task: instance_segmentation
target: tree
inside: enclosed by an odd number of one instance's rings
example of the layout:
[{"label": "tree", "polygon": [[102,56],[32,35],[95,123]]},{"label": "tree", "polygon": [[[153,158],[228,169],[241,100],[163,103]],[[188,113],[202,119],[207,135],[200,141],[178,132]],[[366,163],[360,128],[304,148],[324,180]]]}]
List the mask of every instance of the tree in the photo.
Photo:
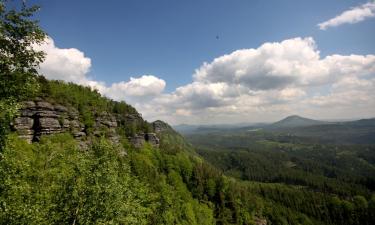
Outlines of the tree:
[{"label": "tree", "polygon": [[5,143],[4,140],[9,128],[9,123],[20,107],[19,102],[36,93],[38,89],[37,77],[38,75],[37,68],[44,58],[44,53],[39,51],[35,51],[32,46],[43,42],[46,36],[45,32],[40,27],[37,20],[32,19],[34,13],[39,10],[39,6],[34,6],[28,7],[24,1],[21,3],[15,3],[5,0],[0,0],[0,149],[2,149]]}]

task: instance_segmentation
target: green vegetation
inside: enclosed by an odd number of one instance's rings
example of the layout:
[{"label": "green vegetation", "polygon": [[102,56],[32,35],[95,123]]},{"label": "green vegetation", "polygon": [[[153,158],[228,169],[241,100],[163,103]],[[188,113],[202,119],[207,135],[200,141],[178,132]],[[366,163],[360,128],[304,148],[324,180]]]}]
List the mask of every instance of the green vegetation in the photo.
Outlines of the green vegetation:
[{"label": "green vegetation", "polygon": [[[62,81],[48,81],[43,77],[39,77],[38,82],[39,80],[40,92],[35,96],[45,99],[50,102],[60,104],[78,110],[78,112],[81,116],[82,122],[85,126],[87,133],[90,133],[96,118],[103,113],[111,113],[120,117],[119,132],[127,136],[132,136],[140,132],[147,132],[152,129],[149,124],[141,118],[136,110],[131,106],[124,102],[117,102],[101,96],[97,90],[93,90],[89,87],[85,87],[71,83],[66,83]],[[132,121],[128,125],[127,116],[136,114],[137,119]]]},{"label": "green vegetation", "polygon": [[81,151],[76,143],[70,135],[58,135],[58,136],[42,139],[40,143],[31,145],[13,136],[9,136],[7,146],[2,154],[2,159],[0,163],[0,188],[1,192],[0,199],[1,210],[0,217],[0,224],[130,224],[146,224],[148,216],[152,213],[153,206],[152,196],[148,187],[131,174],[129,166],[125,158],[119,156],[119,153],[114,146],[104,140],[99,140],[88,151]]},{"label": "green vegetation", "polygon": [[44,55],[43,52],[39,52],[32,49],[31,46],[42,42],[45,38],[45,34],[38,25],[38,22],[30,19],[39,8],[36,6],[32,7],[28,7],[23,3],[18,11],[7,8],[7,1],[1,0],[0,3],[0,149],[4,148],[5,140],[5,136],[9,131],[9,123],[15,115],[20,106],[19,102],[33,96],[38,90],[38,84],[36,80],[38,75],[36,68],[43,59]]},{"label": "green vegetation", "polygon": [[[243,183],[244,187],[248,187],[250,192],[256,195],[260,195],[265,202],[273,202],[272,206],[265,204],[266,217],[272,221],[277,217],[281,222],[285,216],[292,218],[300,213],[313,224],[374,224],[374,217],[373,207],[375,195],[375,176],[374,145],[344,145],[322,144],[318,142],[311,144],[311,139],[291,137],[286,134],[261,131],[253,132],[247,132],[242,130],[232,131],[216,131],[212,132],[187,135],[187,139],[197,147],[198,153],[215,166],[220,169],[228,176],[236,177],[238,179],[257,182]],[[300,220],[295,218],[284,223],[290,224]]]}]

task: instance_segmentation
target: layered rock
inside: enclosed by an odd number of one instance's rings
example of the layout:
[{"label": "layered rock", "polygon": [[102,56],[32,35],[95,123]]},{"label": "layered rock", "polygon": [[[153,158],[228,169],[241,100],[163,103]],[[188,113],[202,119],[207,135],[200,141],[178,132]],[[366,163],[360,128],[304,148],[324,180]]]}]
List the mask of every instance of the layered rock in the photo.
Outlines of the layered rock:
[{"label": "layered rock", "polygon": [[[84,140],[88,135],[87,131],[84,125],[80,120],[81,119],[78,111],[72,107],[67,108],[67,107],[57,104],[53,104],[42,99],[36,99],[38,100],[24,102],[19,117],[16,118],[12,124],[13,130],[17,132],[21,138],[25,138],[28,142],[39,141],[42,136],[65,132],[69,132],[77,139],[83,143]],[[91,128],[92,132],[89,133],[98,136],[103,136],[115,143],[120,143],[120,136],[117,130],[119,126],[131,126],[135,124],[143,122],[141,115],[137,113],[133,114],[119,115],[121,114],[111,114],[106,112],[98,113],[94,113],[95,121]],[[140,133],[128,138],[131,143],[137,148],[142,147],[146,141],[157,148],[159,145],[159,139],[155,133]]]},{"label": "layered rock", "polygon": [[120,137],[117,132],[116,130],[118,126],[118,123],[116,117],[108,113],[104,112],[103,113],[96,115],[96,117],[94,127],[94,134],[97,136],[105,136],[115,143],[119,143],[120,139]]},{"label": "layered rock", "polygon": [[78,116],[78,112],[75,110],[69,110],[65,107],[60,105],[53,105],[46,101],[40,99],[36,101],[32,101],[24,102],[23,107],[20,112],[20,116],[15,119],[11,127],[23,138],[30,142],[34,141],[38,141],[42,135],[47,135],[59,133],[64,132],[71,132],[76,138],[80,138],[86,135],[83,124],[79,122]]},{"label": "layered rock", "polygon": [[147,142],[153,146],[155,147],[159,147],[159,143],[160,143],[159,139],[155,133],[141,133],[134,135],[135,136],[129,138],[130,143],[135,147],[137,148],[141,148],[144,144],[146,142]]},{"label": "layered rock", "polygon": [[161,133],[161,132],[169,130],[173,130],[172,127],[171,127],[166,123],[160,120],[157,120],[152,123],[154,131],[157,133]]},{"label": "layered rock", "polygon": [[157,146],[158,147],[160,143],[160,141],[156,134],[154,133],[146,133],[144,137],[147,142],[154,146]]}]

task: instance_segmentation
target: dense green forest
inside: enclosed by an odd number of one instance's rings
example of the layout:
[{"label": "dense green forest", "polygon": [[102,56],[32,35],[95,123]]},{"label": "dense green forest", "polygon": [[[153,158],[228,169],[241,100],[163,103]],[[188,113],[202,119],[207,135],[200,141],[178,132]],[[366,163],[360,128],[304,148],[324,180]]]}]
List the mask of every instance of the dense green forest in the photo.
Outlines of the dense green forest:
[{"label": "dense green forest", "polygon": [[247,131],[240,129],[233,131],[215,129],[215,130],[186,135],[187,139],[197,148],[197,152],[216,167],[221,169],[225,175],[237,178],[239,180],[246,180],[251,182],[245,182],[254,193],[259,194],[266,199],[274,201],[281,205],[294,210],[321,221],[325,224],[373,224],[374,217],[375,163],[374,159],[375,145],[347,144],[343,145],[331,144],[323,144],[316,140],[311,145],[312,139],[290,136],[288,129],[284,133],[279,130],[277,133],[260,130],[256,131]]},{"label": "dense green forest", "polygon": [[[161,145],[155,146],[146,143],[141,147],[134,147],[128,138],[140,133],[156,131],[152,124],[142,119],[136,109],[124,102],[116,102],[102,96],[96,90],[70,83],[46,80],[36,69],[44,56],[43,52],[38,52],[29,47],[43,41],[46,35],[32,18],[38,7],[27,7],[24,2],[18,11],[6,9],[6,1],[0,0],[0,7],[0,53],[0,224],[168,224],[204,225],[255,224],[375,224],[374,167],[374,145],[338,146],[334,145],[294,143],[283,140],[264,138],[274,136],[261,134],[252,138],[248,135],[208,135],[189,136],[190,144],[167,124],[160,121],[164,128],[157,133]],[[87,139],[77,141],[70,132],[42,136],[40,140],[29,143],[18,136],[17,132],[12,131],[10,126],[19,113],[25,101],[40,99],[62,105],[77,112],[87,134]],[[104,135],[95,135],[93,129],[96,116],[102,112],[119,115],[119,125],[116,130],[120,137],[119,142],[112,142]],[[137,122],[128,124],[124,118],[129,115],[137,115]],[[81,145],[85,140],[86,146]]]}]

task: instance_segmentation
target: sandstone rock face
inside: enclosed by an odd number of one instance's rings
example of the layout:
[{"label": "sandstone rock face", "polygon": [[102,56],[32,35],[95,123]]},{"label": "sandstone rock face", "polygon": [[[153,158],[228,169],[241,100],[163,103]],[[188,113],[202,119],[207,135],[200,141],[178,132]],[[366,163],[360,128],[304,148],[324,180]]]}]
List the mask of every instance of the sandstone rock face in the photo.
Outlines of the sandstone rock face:
[{"label": "sandstone rock face", "polygon": [[147,142],[153,146],[155,147],[159,147],[160,141],[156,134],[154,133],[139,133],[141,134],[137,134],[134,136],[129,138],[130,143],[135,147],[137,148],[141,148],[144,144],[146,142]]},{"label": "sandstone rock face", "polygon": [[[84,125],[80,121],[80,116],[78,111],[74,108],[70,108],[60,105],[51,103],[42,99],[36,99],[38,100],[24,102],[21,110],[20,111],[20,116],[16,118],[12,124],[13,130],[17,132],[21,138],[25,138],[28,142],[39,141],[42,136],[66,132],[70,132],[76,139],[81,141],[82,143],[89,138]],[[120,136],[117,131],[119,124],[123,125],[136,124],[143,120],[140,114],[117,115],[119,114],[114,115],[104,112],[102,113],[94,114],[95,122],[92,128],[93,132],[91,134],[98,136],[104,136],[114,143],[120,143]],[[155,147],[159,147],[159,139],[155,133],[141,133],[129,138],[129,140],[135,147],[139,148],[143,146],[145,142],[148,142]]]},{"label": "sandstone rock face", "polygon": [[146,141],[150,143],[150,144],[154,146],[159,147],[159,143],[160,143],[159,139],[155,133],[146,133],[145,136],[144,135]]},{"label": "sandstone rock face", "polygon": [[94,134],[97,136],[105,136],[115,143],[119,143],[120,141],[120,137],[117,132],[116,129],[118,127],[118,123],[116,118],[115,116],[105,112],[95,116],[96,117],[94,127]]},{"label": "sandstone rock face", "polygon": [[162,121],[158,120],[152,123],[154,131],[157,133],[163,132],[163,131],[167,130],[172,129],[169,125]]},{"label": "sandstone rock face", "polygon": [[18,117],[20,118],[16,118],[13,124],[13,126],[18,132],[20,137],[29,141],[30,143],[34,136],[34,132],[33,128],[34,124],[34,119],[27,117]]},{"label": "sandstone rock face", "polygon": [[81,137],[87,135],[82,131],[84,131],[84,127],[82,123],[80,123],[77,116],[73,117],[70,116],[66,107],[59,105],[55,105],[43,100],[39,99],[36,101],[28,101],[23,103],[23,108],[21,109],[20,116],[14,120],[13,126],[12,126],[15,131],[19,133],[20,137],[25,139],[30,142],[34,141],[38,141],[42,135],[47,135],[70,131],[74,136]]},{"label": "sandstone rock face", "polygon": [[144,134],[138,134],[133,137],[130,137],[129,140],[132,145],[137,148],[140,148],[144,145],[145,141]]}]

